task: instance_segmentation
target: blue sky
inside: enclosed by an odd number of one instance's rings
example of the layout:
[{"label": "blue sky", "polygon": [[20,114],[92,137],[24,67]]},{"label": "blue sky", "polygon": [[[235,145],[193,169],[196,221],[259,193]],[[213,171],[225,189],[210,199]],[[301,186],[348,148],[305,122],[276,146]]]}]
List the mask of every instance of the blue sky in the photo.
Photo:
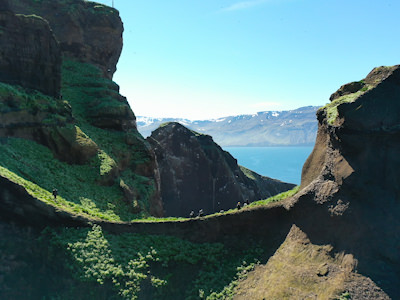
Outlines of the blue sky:
[{"label": "blue sky", "polygon": [[[154,117],[180,117],[192,119],[205,119],[270,110],[287,110],[309,105],[323,105],[329,102],[329,96],[343,84],[364,78],[374,66],[400,64],[400,0],[250,0],[246,1],[224,0],[171,0],[167,1],[141,0],[114,0],[114,5],[119,11],[124,24],[124,45],[114,78],[121,88],[121,94],[125,95],[136,115]],[[98,2],[112,6],[112,0],[103,0]]]}]

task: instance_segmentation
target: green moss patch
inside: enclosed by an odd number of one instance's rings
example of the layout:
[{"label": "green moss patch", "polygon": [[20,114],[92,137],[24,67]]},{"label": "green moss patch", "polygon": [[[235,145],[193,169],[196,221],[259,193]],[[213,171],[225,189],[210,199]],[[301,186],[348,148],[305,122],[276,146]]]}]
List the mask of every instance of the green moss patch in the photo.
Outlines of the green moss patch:
[{"label": "green moss patch", "polygon": [[[122,103],[117,100],[119,96],[118,90],[118,86],[112,81],[103,77],[99,69],[90,64],[82,63],[69,59],[64,59],[62,69],[62,90],[63,98],[68,100],[71,104],[73,114],[80,128],[98,145],[101,150],[98,156],[101,162],[100,171],[101,175],[106,175],[117,167],[122,160],[130,163],[121,170],[119,176],[130,188],[136,192],[137,198],[135,202],[139,202],[139,206],[143,211],[135,217],[141,218],[149,216],[149,198],[153,195],[155,188],[154,179],[139,175],[134,171],[136,167],[150,162],[150,157],[143,138],[137,131],[133,130],[126,132],[108,129],[103,129],[92,125],[90,120],[93,114],[100,109],[104,109],[108,111],[123,109],[127,109],[126,103]],[[119,185],[119,180],[116,180],[116,185]]]},{"label": "green moss patch", "polygon": [[290,197],[294,196],[299,190],[300,186],[297,186],[292,189],[288,191],[284,192],[281,193],[263,200],[253,202],[248,206],[253,206],[266,205],[270,203],[281,201]]},{"label": "green moss patch", "polygon": [[324,110],[326,111],[327,119],[327,123],[331,125],[333,125],[335,122],[338,116],[338,112],[337,107],[342,104],[345,103],[349,103],[353,102],[360,96],[373,87],[366,84],[362,89],[354,93],[341,96],[330,103],[321,108],[320,109],[320,110]]},{"label": "green moss patch", "polygon": [[20,86],[7,84],[0,82],[0,113],[4,114],[12,112],[16,112],[25,111],[30,114],[34,115],[40,113],[44,115],[43,123],[49,125],[53,124],[66,123],[68,116],[69,118],[70,106],[68,102],[45,95],[38,91],[24,88]]}]

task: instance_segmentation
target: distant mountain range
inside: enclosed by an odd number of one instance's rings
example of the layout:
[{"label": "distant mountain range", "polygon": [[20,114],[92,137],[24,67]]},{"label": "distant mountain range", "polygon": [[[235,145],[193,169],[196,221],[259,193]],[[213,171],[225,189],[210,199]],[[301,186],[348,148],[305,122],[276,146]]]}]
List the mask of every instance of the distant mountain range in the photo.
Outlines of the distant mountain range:
[{"label": "distant mountain range", "polygon": [[260,112],[250,115],[244,115],[232,116],[216,119],[191,121],[191,120],[175,118],[154,118],[137,116],[137,126],[140,133],[145,137],[150,136],[152,131],[156,129],[162,124],[168,122],[177,122],[197,132],[210,135],[212,136],[215,142],[222,146],[302,146],[313,145],[315,142],[318,124],[316,117],[316,112],[319,107],[313,106],[306,106],[294,110],[282,111],[270,111]]}]

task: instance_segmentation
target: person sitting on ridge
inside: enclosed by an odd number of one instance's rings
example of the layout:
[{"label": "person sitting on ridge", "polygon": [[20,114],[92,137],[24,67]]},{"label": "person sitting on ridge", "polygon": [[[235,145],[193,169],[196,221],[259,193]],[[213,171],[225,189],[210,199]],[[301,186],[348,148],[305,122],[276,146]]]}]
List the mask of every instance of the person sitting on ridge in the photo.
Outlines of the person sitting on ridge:
[{"label": "person sitting on ridge", "polygon": [[241,209],[241,205],[240,201],[239,201],[236,206],[236,207],[239,211]]}]

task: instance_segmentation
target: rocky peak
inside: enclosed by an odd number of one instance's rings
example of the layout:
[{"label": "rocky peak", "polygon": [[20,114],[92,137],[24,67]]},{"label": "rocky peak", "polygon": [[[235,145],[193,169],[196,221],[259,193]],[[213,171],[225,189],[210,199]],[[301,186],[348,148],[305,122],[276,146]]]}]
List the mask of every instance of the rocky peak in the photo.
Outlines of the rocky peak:
[{"label": "rocky peak", "polygon": [[201,208],[205,213],[209,213],[234,208],[239,201],[243,203],[246,199],[253,201],[267,198],[272,195],[282,192],[294,187],[294,185],[263,177],[247,169],[247,176],[237,164],[236,160],[213,141],[211,136],[197,133],[188,129],[179,123],[172,122],[163,125],[152,133],[148,140],[155,152],[161,176],[161,195],[166,216],[188,216],[191,211],[198,212]]},{"label": "rocky peak", "polygon": [[14,0],[9,2],[9,6],[15,13],[29,15],[34,14],[42,17],[48,21],[60,45],[63,55],[80,61],[90,63],[100,68],[105,77],[111,79],[116,70],[116,66],[122,49],[122,39],[123,25],[118,13],[115,9],[98,3],[80,0],[43,0],[39,1],[25,0]]}]

